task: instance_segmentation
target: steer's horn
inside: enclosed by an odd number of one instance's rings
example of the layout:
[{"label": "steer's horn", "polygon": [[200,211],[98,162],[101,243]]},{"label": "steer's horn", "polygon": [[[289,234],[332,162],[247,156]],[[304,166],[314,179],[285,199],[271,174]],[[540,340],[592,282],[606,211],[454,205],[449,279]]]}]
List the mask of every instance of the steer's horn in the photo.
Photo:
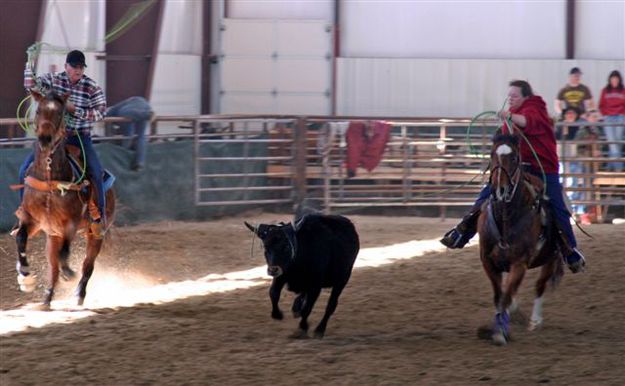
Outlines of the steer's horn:
[{"label": "steer's horn", "polygon": [[257,234],[257,228],[254,227],[247,222],[245,220],[244,223],[249,230],[256,234]]}]

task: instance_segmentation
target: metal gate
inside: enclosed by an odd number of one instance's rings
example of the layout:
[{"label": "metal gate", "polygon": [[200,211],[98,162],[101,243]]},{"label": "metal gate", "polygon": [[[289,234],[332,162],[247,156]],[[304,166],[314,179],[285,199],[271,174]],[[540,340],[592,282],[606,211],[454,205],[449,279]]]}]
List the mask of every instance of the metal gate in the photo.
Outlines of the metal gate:
[{"label": "metal gate", "polygon": [[[294,203],[297,198],[295,161],[296,157],[295,136],[296,130],[295,119],[233,118],[200,118],[194,121],[195,203],[199,206],[284,204]],[[284,166],[280,172],[272,171],[274,165]]]}]

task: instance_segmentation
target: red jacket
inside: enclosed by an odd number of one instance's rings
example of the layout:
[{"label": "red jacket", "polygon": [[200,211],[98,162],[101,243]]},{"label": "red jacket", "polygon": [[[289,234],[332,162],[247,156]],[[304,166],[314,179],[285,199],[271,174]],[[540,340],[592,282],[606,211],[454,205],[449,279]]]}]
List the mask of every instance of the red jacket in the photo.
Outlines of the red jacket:
[{"label": "red jacket", "polygon": [[[557,174],[559,169],[555,135],[552,121],[548,114],[545,102],[540,96],[532,96],[525,100],[519,108],[515,109],[510,109],[510,113],[523,115],[527,121],[526,127],[520,128],[534,149],[546,174]],[[536,173],[541,170],[537,160],[530,148],[523,138],[519,138],[521,158],[523,162],[529,162]]]},{"label": "red jacket", "polygon": [[608,92],[607,88],[604,88],[601,94],[599,104],[599,109],[602,115],[625,115],[625,88],[622,90],[614,89]]}]

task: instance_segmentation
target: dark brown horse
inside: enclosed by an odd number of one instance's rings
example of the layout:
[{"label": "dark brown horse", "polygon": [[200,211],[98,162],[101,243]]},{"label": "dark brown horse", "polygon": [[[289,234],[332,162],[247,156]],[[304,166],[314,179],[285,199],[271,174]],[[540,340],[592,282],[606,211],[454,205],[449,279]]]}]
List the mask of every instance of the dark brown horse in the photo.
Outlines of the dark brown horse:
[{"label": "dark brown horse", "polygon": [[[85,231],[87,242],[86,256],[82,266],[82,275],[76,291],[78,305],[82,305],[86,294],[86,287],[94,268],[94,263],[103,243],[103,239],[95,238],[89,230],[88,212],[89,202],[94,199],[94,189],[89,188],[87,193],[83,190],[88,183],[75,181],[65,145],[65,105],[68,95],[61,96],[51,93],[45,96],[33,91],[32,96],[39,103],[35,120],[37,141],[35,145],[35,158],[27,173],[22,204],[16,212],[19,221],[16,236],[18,258],[16,267],[21,290],[25,292],[33,292],[36,282],[36,276],[30,271],[26,253],[27,240],[42,230],[46,235],[46,252],[49,265],[49,282],[41,309],[49,309],[60,272],[65,279],[73,278],[75,274],[68,264],[71,243],[78,231]],[[114,218],[115,197],[111,188],[106,195],[106,209],[109,226]]]},{"label": "dark brown horse", "polygon": [[[509,311],[515,311],[517,306],[514,298],[528,268],[541,267],[541,272],[536,283],[536,296],[529,326],[530,331],[542,325],[542,301],[544,292],[549,281],[555,284],[563,274],[561,253],[559,249],[557,231],[551,224],[548,207],[542,199],[542,180],[524,171],[520,160],[518,138],[510,135],[497,135],[494,139],[491,156],[490,181],[491,195],[483,205],[481,214],[478,221],[478,230],[480,238],[480,254],[483,267],[493,286],[496,313],[491,337],[496,344],[506,344],[509,337]],[[508,272],[505,282],[502,283],[502,272]]]}]

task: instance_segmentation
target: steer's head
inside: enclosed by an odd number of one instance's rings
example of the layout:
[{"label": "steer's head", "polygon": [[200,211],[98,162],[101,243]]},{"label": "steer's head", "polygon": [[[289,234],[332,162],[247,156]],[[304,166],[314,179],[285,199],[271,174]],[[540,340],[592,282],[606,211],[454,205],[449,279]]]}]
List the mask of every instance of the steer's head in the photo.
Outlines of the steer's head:
[{"label": "steer's head", "polygon": [[269,224],[261,224],[255,227],[244,221],[247,228],[258,236],[263,243],[265,258],[268,266],[267,271],[270,276],[277,277],[288,272],[289,268],[295,259],[297,252],[297,240],[296,238],[297,226],[290,223],[287,224],[281,223],[277,225]]}]

